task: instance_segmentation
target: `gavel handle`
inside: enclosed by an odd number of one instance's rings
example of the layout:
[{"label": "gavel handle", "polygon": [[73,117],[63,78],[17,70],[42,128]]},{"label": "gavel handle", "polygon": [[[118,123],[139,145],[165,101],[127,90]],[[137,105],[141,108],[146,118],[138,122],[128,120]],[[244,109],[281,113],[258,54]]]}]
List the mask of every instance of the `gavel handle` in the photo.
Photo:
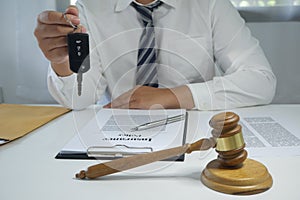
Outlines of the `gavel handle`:
[{"label": "gavel handle", "polygon": [[209,143],[209,139],[203,139],[191,144],[186,144],[182,146],[168,149],[154,152],[150,153],[136,155],[129,157],[122,158],[103,163],[88,167],[87,171],[83,170],[76,174],[76,178],[83,179],[87,178],[92,179],[103,176],[123,171],[144,165],[157,161],[167,159],[173,157],[180,156],[186,153],[190,153],[196,150],[206,150],[212,147]]}]

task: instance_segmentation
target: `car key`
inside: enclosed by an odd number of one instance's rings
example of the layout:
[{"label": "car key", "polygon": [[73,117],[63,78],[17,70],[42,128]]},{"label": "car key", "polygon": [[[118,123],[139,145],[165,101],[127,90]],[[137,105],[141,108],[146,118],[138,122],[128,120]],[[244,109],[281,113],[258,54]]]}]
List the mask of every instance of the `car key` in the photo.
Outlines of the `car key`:
[{"label": "car key", "polygon": [[70,33],[67,35],[68,47],[69,61],[70,65],[70,69],[75,73],[77,73],[78,95],[79,96],[81,96],[82,90],[83,73],[87,72],[90,68],[89,46],[89,37],[87,33]]}]

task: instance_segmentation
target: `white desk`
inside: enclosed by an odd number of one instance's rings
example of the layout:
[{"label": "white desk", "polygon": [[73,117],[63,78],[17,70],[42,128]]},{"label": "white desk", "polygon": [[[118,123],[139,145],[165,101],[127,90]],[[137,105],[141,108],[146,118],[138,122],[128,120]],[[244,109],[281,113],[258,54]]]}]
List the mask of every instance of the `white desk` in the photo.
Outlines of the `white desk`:
[{"label": "white desk", "polygon": [[[0,147],[0,200],[41,199],[67,199],[71,200],[80,199],[128,199],[132,200],[137,199],[173,199],[240,199],[242,196],[235,196],[218,193],[204,186],[199,179],[201,173],[208,162],[217,156],[214,150],[201,153],[194,153],[187,155],[185,161],[173,163],[167,162],[158,162],[125,172],[104,177],[100,180],[77,180],[73,178],[75,173],[101,161],[91,160],[58,160],[53,158],[76,132],[76,128],[82,127],[94,113],[93,108],[82,111],[69,113],[59,118],[18,140]],[[244,197],[246,199],[255,199],[272,200],[279,199],[300,200],[300,192],[298,187],[300,156],[293,157],[266,157],[254,158],[267,166],[274,180],[273,187],[265,193]],[[300,105],[270,105],[258,107],[238,109],[234,110],[238,115],[258,113],[284,115],[289,123],[300,130]],[[209,136],[210,127],[208,125],[208,121],[212,115],[216,113],[190,111],[187,142]]]}]

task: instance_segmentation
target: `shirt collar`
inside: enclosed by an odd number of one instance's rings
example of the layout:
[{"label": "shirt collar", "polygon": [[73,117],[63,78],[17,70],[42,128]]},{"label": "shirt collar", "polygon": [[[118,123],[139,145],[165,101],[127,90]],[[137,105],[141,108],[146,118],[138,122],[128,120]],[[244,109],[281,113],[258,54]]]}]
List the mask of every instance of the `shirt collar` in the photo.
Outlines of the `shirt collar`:
[{"label": "shirt collar", "polygon": [[[120,12],[127,8],[130,4],[131,4],[132,0],[118,0],[115,5],[115,12]],[[174,8],[178,7],[177,6],[177,0],[161,0],[161,1],[170,6]]]}]

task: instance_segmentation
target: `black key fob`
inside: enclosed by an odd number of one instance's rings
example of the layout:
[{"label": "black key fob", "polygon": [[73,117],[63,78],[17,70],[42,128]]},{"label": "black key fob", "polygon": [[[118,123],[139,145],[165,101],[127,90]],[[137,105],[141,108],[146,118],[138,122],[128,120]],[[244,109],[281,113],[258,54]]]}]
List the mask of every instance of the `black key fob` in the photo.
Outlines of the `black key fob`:
[{"label": "black key fob", "polygon": [[70,68],[74,73],[83,73],[87,72],[90,68],[89,44],[89,35],[86,33],[71,33],[67,35],[68,49],[69,58]]}]

